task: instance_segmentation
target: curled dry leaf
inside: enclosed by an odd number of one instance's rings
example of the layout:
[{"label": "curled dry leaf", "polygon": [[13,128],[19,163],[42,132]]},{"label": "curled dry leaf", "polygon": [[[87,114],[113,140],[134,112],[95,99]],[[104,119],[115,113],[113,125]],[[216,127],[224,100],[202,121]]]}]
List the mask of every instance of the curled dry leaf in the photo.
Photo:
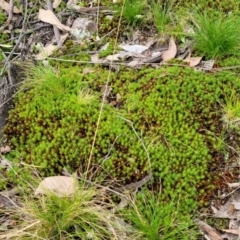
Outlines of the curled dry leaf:
[{"label": "curled dry leaf", "polygon": [[9,150],[11,150],[9,146],[4,146],[6,147],[1,147],[0,149],[0,153],[7,153],[11,151]]},{"label": "curled dry leaf", "polygon": [[219,234],[216,230],[206,223],[202,221],[198,220],[196,222],[200,229],[210,237],[210,239],[215,240],[223,240],[223,239],[220,234],[220,232]]},{"label": "curled dry leaf", "polygon": [[235,182],[237,183],[227,183],[227,185],[231,188],[238,188],[240,186],[240,182]]},{"label": "curled dry leaf", "polygon": [[54,0],[54,1],[52,5],[54,9],[58,7],[60,4],[62,0]]},{"label": "curled dry leaf", "polygon": [[177,52],[177,47],[175,43],[174,38],[171,36],[169,43],[169,47],[168,50],[164,51],[161,57],[163,58],[161,59],[165,62],[169,60],[174,58],[176,56]]},{"label": "curled dry leaf", "polygon": [[224,232],[230,233],[234,234],[239,235],[240,231],[237,229],[223,229]]},{"label": "curled dry leaf", "polygon": [[[48,46],[41,48],[41,52],[35,56],[36,60],[43,60],[47,58],[49,56],[53,54],[51,53],[55,52],[53,51],[57,49],[57,46],[51,43],[51,44],[48,45]],[[61,43],[63,43],[66,39],[68,36],[68,34],[64,34],[66,35],[61,35],[60,38]]]},{"label": "curled dry leaf", "polygon": [[49,10],[39,9],[38,19],[44,22],[51,24],[55,26],[61,30],[69,31],[72,29],[67,26],[63,25],[59,20],[54,14],[51,10]]},{"label": "curled dry leaf", "polygon": [[[4,0],[0,0],[0,8],[8,12],[9,12],[9,3],[8,3],[5,1]],[[13,13],[20,13],[21,12],[18,8],[14,6],[13,11]]]},{"label": "curled dry leaf", "polygon": [[42,48],[42,51],[38,54],[37,54],[35,58],[37,59],[35,60],[43,60],[47,58],[49,56],[53,54],[51,53],[55,52],[53,51],[57,49],[57,46],[52,44],[51,44],[47,46]]},{"label": "curled dry leaf", "polygon": [[191,58],[187,58],[184,60],[182,61],[189,63],[190,68],[191,67],[193,67],[197,66],[200,62],[202,58],[203,57],[189,57]]},{"label": "curled dry leaf", "polygon": [[128,52],[136,53],[140,53],[140,54],[144,52],[144,51],[148,49],[148,47],[141,45],[120,45],[119,47]]},{"label": "curled dry leaf", "polygon": [[77,179],[71,176],[51,176],[53,177],[48,177],[43,180],[39,185],[35,191],[35,195],[42,194],[53,194],[59,197],[68,197],[73,195],[76,191],[78,187],[78,183]]}]

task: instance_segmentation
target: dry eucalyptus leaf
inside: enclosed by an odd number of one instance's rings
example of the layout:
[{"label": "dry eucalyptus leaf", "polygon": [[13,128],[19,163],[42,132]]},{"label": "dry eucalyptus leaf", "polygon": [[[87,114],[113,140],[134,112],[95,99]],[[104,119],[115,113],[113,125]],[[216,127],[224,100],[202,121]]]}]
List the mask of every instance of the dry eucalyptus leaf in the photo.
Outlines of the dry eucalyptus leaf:
[{"label": "dry eucalyptus leaf", "polygon": [[197,66],[200,62],[202,58],[203,57],[189,57],[191,58],[187,58],[184,60],[182,61],[189,63],[190,68],[191,67],[193,67]]},{"label": "dry eucalyptus leaf", "polygon": [[[9,3],[8,3],[5,1],[4,0],[0,0],[0,8],[8,12],[9,12]],[[21,12],[18,8],[14,6],[13,11],[13,13],[20,13]]]},{"label": "dry eucalyptus leaf", "polygon": [[4,146],[6,147],[1,147],[0,149],[0,153],[5,153],[10,152],[11,148],[8,146]]},{"label": "dry eucalyptus leaf", "polygon": [[238,210],[240,210],[240,202],[233,201],[232,204],[233,204],[235,209]]},{"label": "dry eucalyptus leaf", "polygon": [[[40,52],[34,57],[38,60],[43,60],[47,58],[49,56],[53,54],[54,50],[58,49],[57,48],[57,46],[51,43],[52,44],[50,44],[47,46],[46,47],[42,47]],[[61,43],[63,43],[66,39],[68,37],[68,33],[64,35],[59,36],[61,37],[60,38]]]},{"label": "dry eucalyptus leaf", "polygon": [[235,204],[237,208],[238,207],[239,207],[237,203],[240,202],[240,193],[236,192],[235,192],[224,205],[221,206],[218,211],[214,213],[213,217],[219,218],[223,218],[234,219],[240,220],[240,211],[236,211],[238,210],[235,208]]},{"label": "dry eucalyptus leaf", "polygon": [[234,234],[230,233],[225,233],[221,235],[222,237],[222,239],[227,240],[239,240],[238,236]]},{"label": "dry eucalyptus leaf", "polygon": [[220,234],[220,232],[219,234],[216,230],[206,223],[202,221],[198,220],[196,222],[200,229],[209,236],[211,240],[223,240],[223,239]]},{"label": "dry eucalyptus leaf", "polygon": [[214,60],[209,60],[205,61],[201,61],[201,62],[197,68],[204,71],[208,71],[212,70],[213,67],[215,62]]},{"label": "dry eucalyptus leaf", "polygon": [[128,52],[134,53],[138,53],[140,54],[144,52],[144,51],[148,49],[148,47],[141,45],[120,45],[119,47]]},{"label": "dry eucalyptus leaf", "polygon": [[103,51],[107,49],[109,45],[109,43],[108,41],[105,45],[100,48],[99,52]]},{"label": "dry eucalyptus leaf", "polygon": [[54,1],[52,5],[54,9],[58,7],[60,4],[62,0],[54,0]]},{"label": "dry eucalyptus leaf", "polygon": [[235,182],[237,183],[227,183],[227,185],[231,188],[238,188],[240,186],[240,182]]},{"label": "dry eucalyptus leaf", "polygon": [[51,24],[55,26],[61,30],[69,31],[72,29],[67,26],[63,25],[59,20],[54,14],[53,12],[49,10],[39,9],[38,18],[40,20],[47,23]]},{"label": "dry eucalyptus leaf", "polygon": [[51,44],[47,46],[42,48],[41,52],[38,54],[37,54],[35,58],[37,59],[35,60],[43,60],[47,58],[49,56],[53,54],[51,53],[55,52],[53,51],[57,49],[57,46],[52,44]]},{"label": "dry eucalyptus leaf", "polygon": [[122,51],[119,52],[119,53],[112,55],[107,56],[106,59],[106,60],[113,61],[119,61],[124,59],[130,55],[126,52]]},{"label": "dry eucalyptus leaf", "polygon": [[75,0],[68,0],[67,4],[67,8],[77,10],[75,11],[79,11],[81,8],[82,7],[78,5],[79,1]]},{"label": "dry eucalyptus leaf", "polygon": [[78,183],[77,179],[71,176],[51,176],[53,177],[48,177],[43,180],[39,185],[35,191],[35,195],[42,194],[54,194],[59,197],[68,197],[73,195],[76,191],[78,187]]},{"label": "dry eucalyptus leaf", "polygon": [[169,60],[174,58],[176,56],[177,52],[177,47],[175,43],[174,38],[171,36],[169,43],[169,47],[168,50],[164,51],[161,57],[163,58],[161,59],[165,62]]},{"label": "dry eucalyptus leaf", "polygon": [[240,231],[237,229],[223,229],[224,232],[230,233],[234,234],[239,235]]}]

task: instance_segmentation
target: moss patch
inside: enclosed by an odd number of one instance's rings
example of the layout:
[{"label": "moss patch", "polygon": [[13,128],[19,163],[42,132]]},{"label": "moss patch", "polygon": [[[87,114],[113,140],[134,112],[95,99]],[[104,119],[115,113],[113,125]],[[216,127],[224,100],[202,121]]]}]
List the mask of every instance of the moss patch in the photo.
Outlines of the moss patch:
[{"label": "moss patch", "polygon": [[[139,180],[145,176],[149,171],[153,171],[156,179],[161,177],[165,196],[174,189],[186,195],[188,205],[194,205],[194,200],[206,191],[212,191],[213,187],[212,183],[213,179],[209,172],[215,169],[218,164],[214,158],[215,154],[218,150],[215,135],[220,134],[222,130],[221,123],[221,116],[217,102],[224,100],[232,87],[238,92],[240,88],[239,78],[232,74],[205,74],[188,68],[174,67],[163,67],[159,69],[146,68],[137,72],[132,69],[121,69],[118,73],[113,71],[110,75],[111,92],[107,97],[105,106],[103,110],[95,147],[94,148],[91,166],[99,166],[110,175],[126,183]],[[60,172],[64,166],[73,170],[86,168],[96,127],[104,87],[108,74],[108,69],[100,67],[92,67],[91,73],[86,74],[83,67],[75,66],[67,67],[63,65],[54,71],[50,68],[38,68],[30,78],[30,89],[26,92],[21,92],[15,102],[15,109],[10,112],[10,117],[4,131],[13,146],[20,154],[24,162],[39,166],[43,174],[52,174]],[[149,164],[147,154],[149,154],[151,164]]]}]

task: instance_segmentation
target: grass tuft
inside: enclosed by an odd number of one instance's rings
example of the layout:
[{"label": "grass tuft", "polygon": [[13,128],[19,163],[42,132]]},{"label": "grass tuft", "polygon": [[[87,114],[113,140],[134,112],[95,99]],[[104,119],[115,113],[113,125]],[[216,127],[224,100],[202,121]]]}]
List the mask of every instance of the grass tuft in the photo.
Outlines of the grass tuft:
[{"label": "grass tuft", "polygon": [[30,195],[24,195],[25,198],[20,207],[10,208],[5,213],[6,215],[11,216],[11,219],[14,223],[12,228],[8,229],[2,229],[0,233],[0,239],[80,239],[84,240],[91,239],[97,240],[106,239],[122,239],[129,234],[133,234],[131,230],[127,231],[124,227],[124,221],[120,219],[117,215],[111,212],[114,207],[113,203],[107,194],[103,194],[103,189],[99,187],[89,186],[84,181],[80,181],[80,186],[73,196],[69,197],[59,197],[55,194],[51,193],[36,197]]},{"label": "grass tuft", "polygon": [[135,26],[141,22],[142,22],[143,18],[143,14],[145,3],[145,1],[141,0],[125,0],[125,3],[123,11],[123,17],[130,25]]},{"label": "grass tuft", "polygon": [[126,215],[125,216],[141,235],[141,239],[151,240],[168,239],[168,240],[173,239],[184,239],[188,240],[192,239],[196,239],[198,233],[196,227],[194,226],[194,222],[188,214],[183,214],[180,210],[180,203],[175,198],[169,202],[165,202],[160,199],[161,194],[152,193],[150,190],[145,190],[137,194],[136,199],[132,199],[130,206],[126,211]]},{"label": "grass tuft", "polygon": [[234,55],[238,54],[239,48],[240,37],[239,20],[235,15],[231,14],[227,15],[220,13],[215,16],[210,16],[206,14],[198,14],[198,12],[195,16],[195,30],[194,39],[196,51],[197,50],[204,53],[207,58],[216,58],[216,59],[225,57],[229,55]]}]

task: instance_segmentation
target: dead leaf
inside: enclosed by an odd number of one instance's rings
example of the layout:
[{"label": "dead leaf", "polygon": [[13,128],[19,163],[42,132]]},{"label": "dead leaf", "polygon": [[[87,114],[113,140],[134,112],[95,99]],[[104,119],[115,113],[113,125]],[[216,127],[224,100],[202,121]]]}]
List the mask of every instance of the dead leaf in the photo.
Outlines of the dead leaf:
[{"label": "dead leaf", "polygon": [[52,5],[54,9],[58,7],[60,4],[62,0],[54,0],[54,1]]},{"label": "dead leaf", "polygon": [[11,151],[9,150],[11,150],[9,146],[4,146],[6,147],[1,147],[0,149],[0,153],[7,153]]},{"label": "dead leaf", "polygon": [[120,94],[118,92],[116,95],[116,102],[120,102],[121,98],[122,98]]},{"label": "dead leaf", "polygon": [[42,21],[53,25],[59,28],[60,30],[71,31],[71,27],[70,29],[69,27],[62,24],[59,20],[54,14],[53,12],[49,10],[39,9],[38,19]]},{"label": "dead leaf", "polygon": [[187,58],[184,60],[182,61],[189,63],[190,68],[191,67],[193,67],[197,66],[200,62],[202,58],[203,57],[189,57],[191,58]]},{"label": "dead leaf", "polygon": [[102,61],[99,59],[99,55],[98,54],[94,54],[90,56],[92,64],[93,63],[97,63]]},{"label": "dead leaf", "polygon": [[232,204],[233,204],[235,209],[238,210],[240,210],[240,202],[233,201]]},{"label": "dead leaf", "polygon": [[199,227],[202,231],[206,233],[210,236],[211,240],[223,240],[223,238],[221,236],[216,230],[206,223],[202,221],[198,220],[196,222]]},{"label": "dead leaf", "polygon": [[164,51],[161,57],[163,58],[161,59],[165,62],[169,60],[174,58],[176,56],[177,52],[177,47],[175,43],[174,38],[171,36],[169,43],[169,47],[168,50]]},{"label": "dead leaf", "polygon": [[55,52],[53,51],[57,49],[57,46],[52,44],[51,44],[47,46],[42,48],[41,52],[38,54],[37,54],[35,58],[37,59],[35,60],[43,60],[47,58],[49,56],[53,54],[51,53]]},{"label": "dead leaf", "polygon": [[227,185],[231,188],[236,188],[240,186],[240,182],[236,182],[238,183],[227,183]]},{"label": "dead leaf", "polygon": [[119,47],[128,52],[134,53],[138,53],[140,54],[144,52],[144,51],[148,49],[148,47],[141,45],[119,45]]},{"label": "dead leaf", "polygon": [[59,197],[68,197],[74,194],[76,191],[78,187],[78,182],[76,178],[71,176],[72,177],[66,176],[51,176],[53,177],[48,177],[41,181],[39,185],[35,191],[35,195],[42,194],[54,194]]},{"label": "dead leaf", "polygon": [[239,235],[239,230],[237,229],[223,229],[224,232],[230,233],[234,234]]},{"label": "dead leaf", "polygon": [[84,68],[82,73],[84,74],[82,75],[86,75],[86,74],[95,72],[96,71],[91,68]]},{"label": "dead leaf", "polygon": [[196,68],[204,71],[208,71],[212,70],[213,67],[215,62],[214,60],[210,60],[206,61],[201,61],[201,63]]},{"label": "dead leaf", "polygon": [[[35,56],[36,59],[39,60],[43,60],[47,58],[49,56],[53,54],[54,50],[56,50],[58,47],[55,45],[51,43],[52,44],[50,44],[47,46],[46,47],[42,47],[40,53]],[[68,33],[64,35],[59,36],[61,37],[60,38],[61,43],[63,43],[66,39],[68,37]]]},{"label": "dead leaf", "polygon": [[[7,1],[1,0],[0,1],[0,8],[8,12],[9,12],[9,3],[5,2]],[[13,12],[14,13],[16,13],[17,14],[22,12],[15,6],[14,5]]]},{"label": "dead leaf", "polygon": [[229,233],[225,233],[221,235],[224,240],[238,240],[239,239],[238,236],[234,235],[236,234]]},{"label": "dead leaf", "polygon": [[124,59],[128,57],[129,55],[127,52],[121,51],[119,53],[112,55],[107,56],[106,59],[106,60],[113,61],[119,61]]},{"label": "dead leaf", "polygon": [[131,58],[145,58],[145,56],[139,53],[129,52],[121,51],[117,53],[116,54],[107,56],[106,59],[106,60],[111,61],[120,61],[125,60]]},{"label": "dead leaf", "polygon": [[224,205],[221,206],[218,211],[214,213],[213,217],[219,218],[223,218],[234,219],[240,220],[240,211],[237,211],[237,210],[234,205],[236,204],[236,207],[239,207],[237,203],[240,202],[240,193],[236,192],[235,192]]},{"label": "dead leaf", "polygon": [[105,45],[100,48],[99,52],[103,51],[107,49],[109,45],[109,43],[108,41]]}]

